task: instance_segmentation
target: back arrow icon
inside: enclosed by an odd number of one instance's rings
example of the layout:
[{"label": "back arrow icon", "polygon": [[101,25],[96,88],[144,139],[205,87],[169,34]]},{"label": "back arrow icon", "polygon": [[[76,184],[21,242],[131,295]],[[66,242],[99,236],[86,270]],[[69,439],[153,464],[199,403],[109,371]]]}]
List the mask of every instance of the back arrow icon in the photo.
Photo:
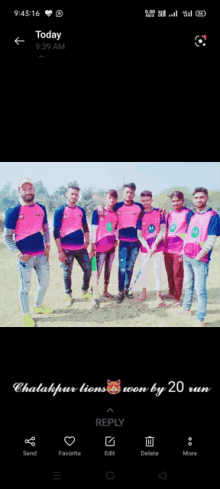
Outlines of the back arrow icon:
[{"label": "back arrow icon", "polygon": [[19,44],[19,42],[26,42],[24,40],[20,40],[19,37],[14,41],[18,46]]},{"label": "back arrow icon", "polygon": [[165,472],[158,474],[158,477],[164,480],[168,479],[167,478],[167,473]]}]

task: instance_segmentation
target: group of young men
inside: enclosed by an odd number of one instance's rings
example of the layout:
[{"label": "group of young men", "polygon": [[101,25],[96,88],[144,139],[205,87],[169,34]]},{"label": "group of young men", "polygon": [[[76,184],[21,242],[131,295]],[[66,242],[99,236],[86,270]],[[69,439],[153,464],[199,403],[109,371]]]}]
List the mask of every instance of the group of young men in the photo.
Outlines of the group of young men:
[{"label": "group of young men", "polygon": [[[181,315],[190,315],[194,290],[196,289],[198,305],[193,326],[204,326],[207,303],[207,293],[206,284],[211,253],[217,238],[220,234],[220,220],[218,214],[208,207],[208,191],[204,188],[196,188],[193,193],[193,202],[196,209],[195,213],[184,206],[184,195],[177,190],[170,196],[173,209],[167,216],[165,210],[152,207],[153,198],[151,191],[143,191],[140,198],[141,203],[134,202],[136,187],[133,182],[123,186],[123,201],[118,203],[118,196],[116,190],[108,190],[106,194],[106,204],[97,208],[93,213],[91,227],[91,248],[89,254],[90,234],[85,211],[77,205],[80,189],[71,185],[66,192],[66,203],[54,212],[54,237],[58,252],[58,258],[63,269],[64,287],[66,295],[65,306],[70,308],[73,302],[72,289],[72,272],[74,257],[78,262],[83,272],[82,298],[91,300],[92,296],[90,287],[91,271],[91,258],[96,256],[98,279],[104,265],[104,296],[121,304],[124,298],[135,299],[130,289],[134,266],[139,252],[144,266],[141,276],[143,290],[138,300],[142,302],[147,300],[148,271],[152,255],[153,260],[158,307],[165,307],[164,299],[174,299],[173,305]],[[32,268],[37,272],[38,286],[34,307],[34,314],[51,314],[54,310],[42,305],[49,282],[49,262],[50,240],[46,209],[34,200],[35,195],[33,182],[28,178],[20,178],[18,184],[20,204],[7,210],[5,220],[4,240],[7,248],[17,255],[17,265],[20,275],[20,298],[24,326],[35,326],[35,322],[29,312],[29,295]],[[116,298],[108,292],[111,271],[117,245],[119,262],[118,277],[118,294]],[[168,295],[161,297],[163,256],[167,273],[169,288]],[[183,304],[181,298],[184,279],[185,289]]]}]

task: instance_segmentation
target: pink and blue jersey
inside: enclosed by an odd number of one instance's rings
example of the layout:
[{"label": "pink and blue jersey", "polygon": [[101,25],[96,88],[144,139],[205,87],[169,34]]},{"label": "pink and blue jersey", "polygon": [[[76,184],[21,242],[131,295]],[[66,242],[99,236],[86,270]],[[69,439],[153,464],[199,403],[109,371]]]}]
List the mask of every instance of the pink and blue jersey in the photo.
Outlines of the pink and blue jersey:
[{"label": "pink and blue jersey", "polygon": [[97,230],[96,239],[96,252],[105,252],[109,251],[113,248],[115,240],[115,233],[117,226],[118,222],[118,218],[115,212],[104,209],[103,216],[99,216],[97,209],[93,212],[92,219],[92,225],[98,226]]},{"label": "pink and blue jersey", "polygon": [[[196,213],[191,217],[186,237],[184,241],[184,253],[187,257],[191,258],[195,258],[198,254],[201,251],[202,247],[200,243],[204,243],[207,239],[209,235],[213,235],[220,236],[220,219],[218,214],[213,210],[210,207],[206,212],[202,213]],[[206,263],[210,261],[212,249],[200,260]]]},{"label": "pink and blue jersey", "polygon": [[165,251],[172,254],[178,254],[182,251],[183,245],[183,239],[177,235],[180,233],[186,234],[189,224],[190,220],[194,213],[189,209],[185,207],[179,212],[173,211],[169,212],[167,216],[166,223],[166,246]]},{"label": "pink and blue jersey", "polygon": [[89,232],[85,210],[78,206],[71,208],[66,204],[61,207],[55,211],[54,218],[54,238],[61,238],[61,245],[64,250],[75,250],[82,249],[84,242],[84,233]]},{"label": "pink and blue jersey", "polygon": [[116,213],[118,217],[119,240],[123,241],[134,242],[138,241],[137,235],[137,231],[136,226],[138,218],[143,208],[142,204],[133,202],[132,205],[125,205],[123,201],[114,205],[113,209]]},{"label": "pink and blue jersey", "polygon": [[23,254],[27,254],[35,256],[40,255],[44,253],[44,242],[42,233],[44,224],[47,224],[47,217],[46,208],[40,204],[36,203],[29,206],[25,205],[21,205],[10,208],[7,210],[5,220],[5,228],[13,230],[15,234],[15,242],[17,247]]},{"label": "pink and blue jersey", "polygon": [[[160,225],[165,223],[165,219],[164,215],[160,214],[159,209],[153,208],[150,213],[143,211],[140,213],[137,223],[137,230],[141,230],[143,238],[146,240],[151,249],[153,243],[155,242],[156,238],[160,231]],[[156,252],[164,251],[165,247],[163,240],[161,240],[158,245]],[[147,253],[148,251],[142,244],[141,249],[141,253]]]}]

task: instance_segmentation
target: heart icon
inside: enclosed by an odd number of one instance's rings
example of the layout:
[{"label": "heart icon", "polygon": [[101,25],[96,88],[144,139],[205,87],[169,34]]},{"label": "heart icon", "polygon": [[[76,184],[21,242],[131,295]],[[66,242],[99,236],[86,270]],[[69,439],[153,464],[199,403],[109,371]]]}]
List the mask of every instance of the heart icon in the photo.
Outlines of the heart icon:
[{"label": "heart icon", "polygon": [[46,10],[45,13],[48,17],[52,15],[53,13],[53,11],[51,10]]},{"label": "heart icon", "polygon": [[67,435],[64,439],[65,443],[69,446],[70,446],[75,442],[75,438],[73,436],[69,437]]},{"label": "heart icon", "polygon": [[207,39],[207,35],[203,35],[202,37],[206,40]]}]

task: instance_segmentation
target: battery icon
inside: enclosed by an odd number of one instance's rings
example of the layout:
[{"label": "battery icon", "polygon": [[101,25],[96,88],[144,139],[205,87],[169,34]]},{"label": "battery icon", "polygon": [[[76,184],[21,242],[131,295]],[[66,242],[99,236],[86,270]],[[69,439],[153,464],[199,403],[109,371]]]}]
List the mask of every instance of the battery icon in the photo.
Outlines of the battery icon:
[{"label": "battery icon", "polygon": [[195,13],[196,16],[199,17],[205,17],[206,15],[206,11],[204,10],[197,10]]}]

